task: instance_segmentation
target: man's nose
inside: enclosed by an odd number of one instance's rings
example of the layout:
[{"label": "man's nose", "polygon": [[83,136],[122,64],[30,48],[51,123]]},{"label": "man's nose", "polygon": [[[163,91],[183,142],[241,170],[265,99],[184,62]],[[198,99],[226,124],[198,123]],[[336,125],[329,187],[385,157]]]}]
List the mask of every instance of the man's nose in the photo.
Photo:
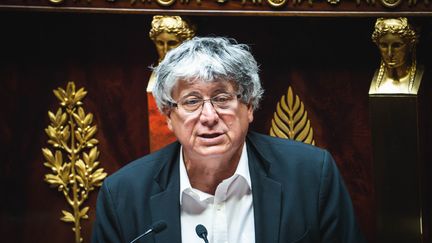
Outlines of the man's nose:
[{"label": "man's nose", "polygon": [[218,123],[219,119],[219,116],[213,105],[210,100],[204,100],[202,110],[200,116],[200,121],[204,124],[208,126],[213,126]]}]

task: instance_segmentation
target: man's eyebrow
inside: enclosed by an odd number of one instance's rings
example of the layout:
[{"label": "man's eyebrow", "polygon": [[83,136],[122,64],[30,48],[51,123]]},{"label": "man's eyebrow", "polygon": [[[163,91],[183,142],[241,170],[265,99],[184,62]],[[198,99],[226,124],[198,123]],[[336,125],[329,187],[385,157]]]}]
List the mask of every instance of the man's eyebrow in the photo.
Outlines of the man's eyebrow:
[{"label": "man's eyebrow", "polygon": [[183,97],[193,96],[202,97],[202,94],[200,92],[196,91],[191,91],[182,96]]},{"label": "man's eyebrow", "polygon": [[229,91],[224,87],[225,88],[221,88],[223,87],[219,88],[213,91],[212,92],[213,96],[215,93],[216,95],[222,93],[229,93]]},{"label": "man's eyebrow", "polygon": [[[211,95],[217,95],[223,93],[229,93],[229,92],[226,87],[219,87],[212,91],[211,90]],[[190,91],[181,96],[182,98],[186,97],[191,96],[203,97],[202,93],[201,93],[198,91],[193,90],[191,91]]]}]

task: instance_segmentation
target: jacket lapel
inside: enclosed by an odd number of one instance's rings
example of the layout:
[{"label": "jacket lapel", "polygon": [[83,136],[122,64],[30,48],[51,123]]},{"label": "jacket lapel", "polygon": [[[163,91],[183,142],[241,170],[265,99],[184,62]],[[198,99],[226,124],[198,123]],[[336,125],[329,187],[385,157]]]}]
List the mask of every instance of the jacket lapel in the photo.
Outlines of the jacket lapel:
[{"label": "jacket lapel", "polygon": [[161,220],[165,221],[167,224],[167,228],[163,231],[155,235],[155,243],[167,243],[165,242],[180,243],[181,241],[180,214],[178,190],[169,189],[165,191],[156,195],[151,198],[152,222],[155,222]]},{"label": "jacket lapel", "polygon": [[253,204],[254,208],[255,238],[256,243],[277,243],[279,240],[280,221],[281,205],[281,184],[267,176],[270,169],[271,164],[261,156],[258,149],[254,146],[252,141],[248,140],[248,156],[251,180],[252,182]]},{"label": "jacket lapel", "polygon": [[155,183],[162,191],[152,196],[150,202],[152,218],[152,222],[156,222],[162,220],[166,222],[167,228],[161,232],[154,235],[155,243],[164,243],[168,242],[173,243],[181,243],[180,213],[179,192],[180,188],[179,169],[179,146],[177,146],[173,151],[173,156],[171,157],[171,161],[167,161],[163,167],[162,165],[160,172],[155,177]]}]

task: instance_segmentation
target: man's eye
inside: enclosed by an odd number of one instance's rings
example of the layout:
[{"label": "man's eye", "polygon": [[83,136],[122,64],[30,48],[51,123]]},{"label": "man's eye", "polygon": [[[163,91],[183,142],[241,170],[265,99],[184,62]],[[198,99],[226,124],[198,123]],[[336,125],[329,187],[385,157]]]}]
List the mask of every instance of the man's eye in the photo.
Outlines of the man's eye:
[{"label": "man's eye", "polygon": [[192,106],[200,104],[200,101],[201,103],[202,99],[195,98],[191,98],[189,99],[185,99],[182,103],[182,105],[188,106]]},{"label": "man's eye", "polygon": [[227,102],[231,100],[231,96],[226,94],[221,94],[223,95],[219,95],[212,98],[212,101],[218,103],[223,103]]}]

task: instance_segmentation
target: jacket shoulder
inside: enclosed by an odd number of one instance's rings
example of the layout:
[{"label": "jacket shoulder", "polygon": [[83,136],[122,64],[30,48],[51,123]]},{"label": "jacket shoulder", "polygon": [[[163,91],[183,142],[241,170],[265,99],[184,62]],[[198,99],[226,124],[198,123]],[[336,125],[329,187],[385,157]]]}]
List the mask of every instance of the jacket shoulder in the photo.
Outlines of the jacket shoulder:
[{"label": "jacket shoulder", "polygon": [[160,171],[165,166],[172,162],[174,158],[177,154],[180,148],[180,144],[177,142],[175,142],[155,152],[142,157],[135,160],[129,163],[112,174],[105,179],[104,183],[108,183],[108,186],[123,185],[131,185],[131,183],[141,183],[147,180],[152,180]]},{"label": "jacket shoulder", "polygon": [[306,159],[311,160],[315,159],[322,160],[324,156],[328,153],[326,150],[312,145],[289,139],[274,137],[254,132],[249,132],[248,137],[248,141],[263,157],[268,159],[275,158],[279,159],[283,158],[298,159]]}]

